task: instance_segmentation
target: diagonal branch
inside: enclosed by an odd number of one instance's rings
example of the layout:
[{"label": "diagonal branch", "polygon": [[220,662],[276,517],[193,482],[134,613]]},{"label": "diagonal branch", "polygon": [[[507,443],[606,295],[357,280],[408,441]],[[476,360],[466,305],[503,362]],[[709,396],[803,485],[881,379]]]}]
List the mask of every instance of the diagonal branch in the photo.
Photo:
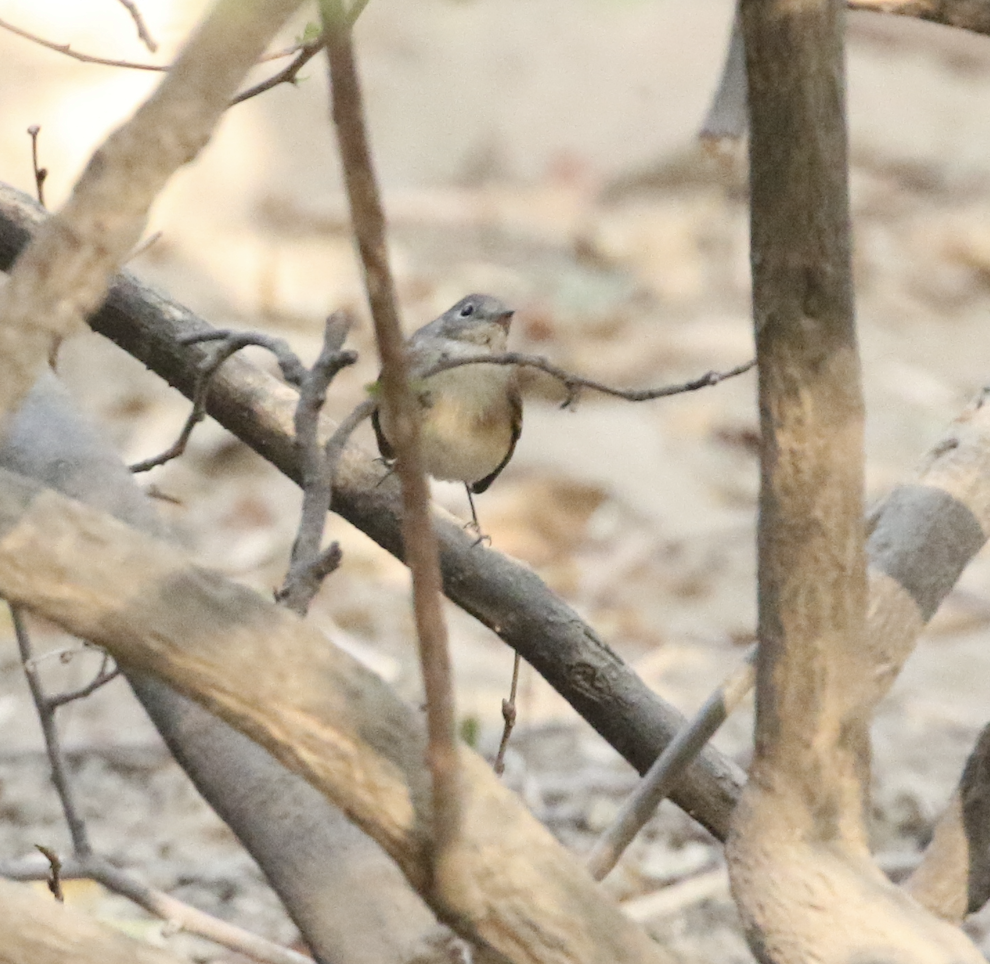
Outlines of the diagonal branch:
[{"label": "diagonal branch", "polygon": [[445,863],[456,871],[456,884],[437,892],[430,871],[432,814],[429,779],[421,763],[427,740],[417,711],[398,698],[382,680],[291,613],[215,573],[189,565],[181,552],[20,476],[0,470],[0,594],[108,650],[128,672],[149,672],[196,700],[268,749],[275,757],[335,802],[388,852],[436,912],[463,935],[510,962],[564,961],[580,964],[613,960],[636,964],[669,964],[668,956],[604,896],[580,865],[499,781],[481,758],[463,747],[459,753],[464,805],[461,833]]},{"label": "diagonal branch", "polygon": [[[453,522],[437,519],[445,593],[519,652],[604,738],[638,770],[644,773],[686,722],[682,714],[654,694],[577,613],[547,587],[536,574],[494,551],[476,552],[472,540]],[[182,340],[214,329],[186,308],[124,274],[119,278],[104,307],[89,319],[93,328],[133,355],[189,398],[193,397],[207,350],[197,346],[185,347]],[[299,453],[294,441],[293,421],[298,397],[290,388],[242,358],[234,357],[225,364],[212,383],[207,406],[210,415],[290,478],[300,481]],[[401,560],[397,487],[386,481],[369,452],[350,444],[339,455],[332,508]],[[722,840],[743,779],[739,767],[709,746],[673,791],[671,799]],[[45,215],[29,197],[0,182],[0,270],[10,265]],[[325,434],[334,435],[334,425],[326,420]]]},{"label": "diagonal branch", "polygon": [[111,280],[141,236],[151,202],[177,168],[194,158],[206,143],[243,75],[250,69],[271,38],[298,5],[300,0],[218,0],[153,96],[96,151],[63,209],[46,223],[18,261],[0,295],[0,415],[8,415],[31,389],[56,340],[74,330],[104,299]]}]

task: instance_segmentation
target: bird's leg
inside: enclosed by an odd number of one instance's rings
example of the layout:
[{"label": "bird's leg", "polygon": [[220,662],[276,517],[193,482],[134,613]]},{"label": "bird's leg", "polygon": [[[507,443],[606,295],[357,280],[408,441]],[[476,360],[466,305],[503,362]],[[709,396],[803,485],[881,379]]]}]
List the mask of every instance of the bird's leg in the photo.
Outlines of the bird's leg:
[{"label": "bird's leg", "polygon": [[396,459],[387,459],[382,456],[379,457],[372,460],[383,465],[387,470],[383,476],[376,482],[376,488],[382,484],[394,474],[396,470]]},{"label": "bird's leg", "polygon": [[468,499],[472,517],[471,521],[465,524],[464,528],[473,531],[477,536],[474,546],[483,543],[491,544],[491,538],[482,532],[478,519],[473,499],[473,495],[469,484],[465,482],[465,489]]}]

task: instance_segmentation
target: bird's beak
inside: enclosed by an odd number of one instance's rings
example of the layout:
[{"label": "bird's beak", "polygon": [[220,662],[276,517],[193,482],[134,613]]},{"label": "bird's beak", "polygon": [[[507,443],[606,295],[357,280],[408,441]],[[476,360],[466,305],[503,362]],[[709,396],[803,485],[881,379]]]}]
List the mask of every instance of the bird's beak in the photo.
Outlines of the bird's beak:
[{"label": "bird's beak", "polygon": [[515,311],[509,310],[498,316],[495,320],[498,325],[499,325],[508,333],[511,321]]}]

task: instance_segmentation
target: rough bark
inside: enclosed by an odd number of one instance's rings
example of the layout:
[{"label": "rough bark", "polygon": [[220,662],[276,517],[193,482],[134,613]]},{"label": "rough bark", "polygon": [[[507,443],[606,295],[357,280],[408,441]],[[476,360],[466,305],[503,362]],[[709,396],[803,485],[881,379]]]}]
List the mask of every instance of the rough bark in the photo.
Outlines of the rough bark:
[{"label": "rough bark", "polygon": [[50,898],[37,895],[26,885],[0,880],[0,964],[93,964],[180,964],[179,959],[167,952],[130,937]]},{"label": "rough bark", "polygon": [[[498,553],[479,546],[449,519],[437,518],[445,593],[527,659],[612,746],[643,773],[687,721],[678,711],[653,694],[577,613],[547,588],[539,576]],[[190,311],[124,273],[117,278],[103,307],[89,319],[91,326],[132,354],[188,397],[194,393],[203,350],[178,344],[180,336],[210,327]],[[296,396],[293,390],[238,356],[227,362],[212,382],[208,413],[289,477],[299,480],[299,464],[292,428]],[[382,472],[369,453],[352,444],[345,450],[335,484],[333,509],[401,559],[398,492],[394,482],[382,482]],[[674,790],[672,799],[720,839],[724,839],[743,778],[740,768],[713,748],[707,748]],[[0,183],[0,269],[8,268],[45,215],[26,195]],[[329,435],[334,426],[327,418],[324,431]]]},{"label": "rough bark", "polygon": [[[432,947],[443,948],[444,930],[384,852],[306,781],[287,770],[257,744],[153,677],[129,670],[127,679],[174,755],[206,800],[230,827],[258,863],[318,960],[330,964],[404,964],[416,957],[426,961]],[[41,378],[14,419],[9,434],[0,445],[0,467],[26,475],[151,534],[162,535],[152,507],[103,435],[81,417],[74,402],[50,373]],[[438,949],[433,960],[446,959]]]},{"label": "rough bark", "polygon": [[385,683],[292,614],[216,574],[190,565],[177,550],[21,476],[0,470],[0,595],[107,649],[126,668],[155,675],[234,725],[321,791],[382,846],[439,916],[465,937],[478,943],[497,961],[518,962],[668,961],[666,955],[601,892],[575,857],[562,848],[475,754],[462,747],[463,825],[458,843],[445,854],[444,873],[432,887],[428,859],[431,821],[428,771],[424,767],[425,734],[418,712],[400,701]]},{"label": "rough bark", "polygon": [[871,661],[863,645],[867,594],[863,517],[862,397],[854,321],[849,233],[842,4],[836,0],[742,0],[750,114],[751,243],[762,440],[758,580],[759,602],[756,745],[750,779],[735,814],[728,852],[733,888],[754,954],[766,964],[869,961],[979,961],[981,956],[961,932],[929,915],[885,879],[868,855],[864,815],[869,773],[868,713]]}]

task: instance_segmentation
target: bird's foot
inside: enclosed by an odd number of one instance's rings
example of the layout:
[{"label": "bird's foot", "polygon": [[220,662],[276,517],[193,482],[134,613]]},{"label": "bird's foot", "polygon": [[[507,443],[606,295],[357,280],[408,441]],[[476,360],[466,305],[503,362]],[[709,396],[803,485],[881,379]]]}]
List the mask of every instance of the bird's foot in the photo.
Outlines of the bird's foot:
[{"label": "bird's foot", "polygon": [[473,542],[472,547],[482,544],[490,546],[492,542],[491,538],[488,534],[483,533],[477,520],[472,520],[467,522],[463,525],[463,529],[467,532],[473,533],[476,537],[475,541]]}]

